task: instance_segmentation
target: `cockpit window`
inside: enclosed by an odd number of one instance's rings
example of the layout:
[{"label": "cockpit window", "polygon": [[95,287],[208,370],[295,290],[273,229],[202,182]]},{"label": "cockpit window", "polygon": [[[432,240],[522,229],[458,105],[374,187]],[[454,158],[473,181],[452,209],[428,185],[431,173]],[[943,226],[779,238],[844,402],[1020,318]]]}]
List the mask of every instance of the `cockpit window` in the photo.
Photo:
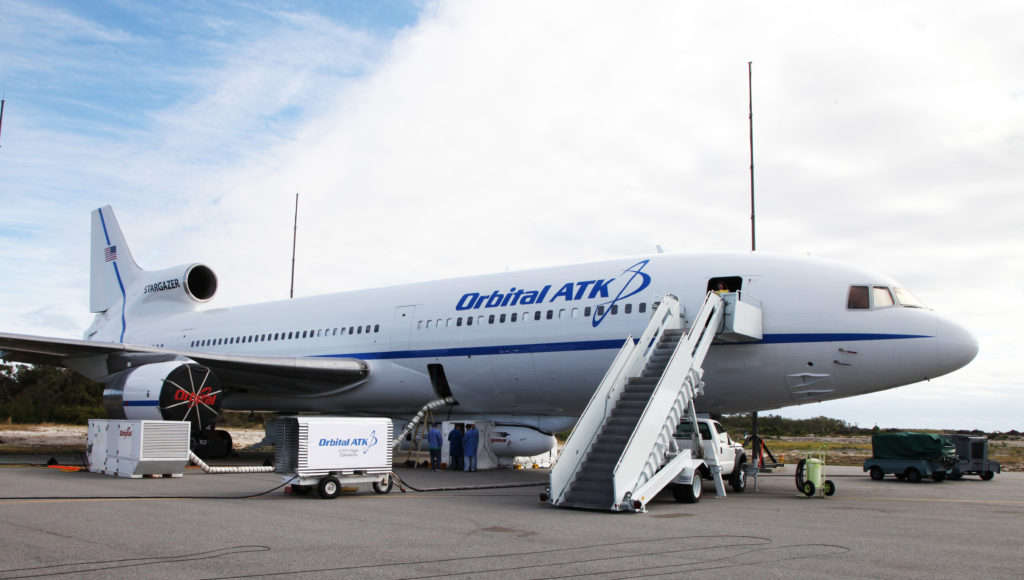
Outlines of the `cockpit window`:
[{"label": "cockpit window", "polygon": [[915,296],[906,289],[899,287],[894,287],[894,291],[897,299],[900,305],[905,307],[920,308],[927,308],[927,306]]},{"label": "cockpit window", "polygon": [[851,286],[850,289],[848,299],[848,309],[870,309],[868,286]]},{"label": "cockpit window", "polygon": [[904,288],[878,285],[856,285],[850,287],[848,297],[847,308],[853,310],[861,310],[882,309],[896,306],[916,308],[928,308],[925,304]]},{"label": "cockpit window", "polygon": [[872,286],[872,302],[874,308],[882,308],[894,306],[895,304],[891,291],[887,287],[879,286]]}]

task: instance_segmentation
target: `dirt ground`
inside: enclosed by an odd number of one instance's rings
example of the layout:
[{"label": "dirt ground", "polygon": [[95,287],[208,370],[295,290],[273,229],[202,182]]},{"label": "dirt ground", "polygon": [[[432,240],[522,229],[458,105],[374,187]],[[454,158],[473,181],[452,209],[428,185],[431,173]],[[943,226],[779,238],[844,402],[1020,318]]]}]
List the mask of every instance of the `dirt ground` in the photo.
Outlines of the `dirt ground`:
[{"label": "dirt ground", "polygon": [[[66,449],[70,451],[77,451],[85,448],[87,441],[87,426],[53,425],[45,424],[43,425],[0,425],[0,453],[31,453],[36,450],[49,452],[56,449]],[[243,448],[260,442],[264,436],[263,429],[229,429],[236,448]]]}]

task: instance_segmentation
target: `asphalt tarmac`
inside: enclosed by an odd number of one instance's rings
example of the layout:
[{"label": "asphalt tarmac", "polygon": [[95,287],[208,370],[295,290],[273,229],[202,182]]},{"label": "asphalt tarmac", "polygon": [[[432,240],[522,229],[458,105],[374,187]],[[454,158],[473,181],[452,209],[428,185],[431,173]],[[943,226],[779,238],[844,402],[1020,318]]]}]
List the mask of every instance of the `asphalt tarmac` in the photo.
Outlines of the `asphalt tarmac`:
[{"label": "asphalt tarmac", "polygon": [[[857,467],[828,467],[838,492],[830,499],[798,496],[790,469],[763,475],[743,493],[716,500],[710,481],[699,504],[676,504],[667,491],[650,503],[646,514],[561,510],[538,501],[548,476],[545,470],[501,470],[470,473],[401,469],[396,472],[411,488],[378,496],[366,485],[333,500],[284,494],[280,474],[211,475],[189,468],[183,478],[134,480],[40,466],[9,465],[0,469],[0,579],[63,576],[86,578],[237,578],[284,576],[300,578],[431,578],[448,577],[531,578],[744,577],[760,578],[971,577],[1005,578],[1024,577],[1024,473],[1003,473],[986,483],[971,475],[961,481],[908,483],[889,478],[875,483]],[[0,462],[26,460],[43,463],[48,457],[2,458]]]}]

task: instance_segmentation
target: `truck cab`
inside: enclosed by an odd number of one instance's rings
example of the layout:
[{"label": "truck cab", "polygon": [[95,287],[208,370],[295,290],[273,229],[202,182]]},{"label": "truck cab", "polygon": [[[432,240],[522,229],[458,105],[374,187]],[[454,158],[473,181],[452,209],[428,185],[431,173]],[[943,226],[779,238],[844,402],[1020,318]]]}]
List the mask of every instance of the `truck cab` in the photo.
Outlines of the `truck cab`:
[{"label": "truck cab", "polygon": [[[699,471],[698,478],[711,479],[711,471],[709,465],[713,464],[716,452],[723,479],[727,478],[732,489],[738,493],[746,489],[746,466],[747,458],[743,445],[733,440],[725,429],[718,421],[708,418],[697,418],[697,431],[700,436],[701,446],[700,450],[694,449],[694,426],[688,418],[684,418],[678,425],[675,434],[675,441],[679,448],[690,450],[695,457],[702,457],[706,463]],[[685,486],[686,482],[676,480],[674,490]]]}]

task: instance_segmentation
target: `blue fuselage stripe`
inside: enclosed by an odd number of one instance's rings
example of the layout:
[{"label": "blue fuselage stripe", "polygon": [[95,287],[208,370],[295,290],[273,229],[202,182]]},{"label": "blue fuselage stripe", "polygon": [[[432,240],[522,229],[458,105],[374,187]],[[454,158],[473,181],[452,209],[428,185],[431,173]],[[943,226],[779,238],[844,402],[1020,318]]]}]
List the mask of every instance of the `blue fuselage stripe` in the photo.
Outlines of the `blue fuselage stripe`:
[{"label": "blue fuselage stripe", "polygon": [[[367,360],[376,360],[496,355],[605,350],[622,348],[623,339],[604,340],[470,347],[385,351],[327,355],[319,355],[323,357],[352,358]],[[931,338],[926,335],[854,333],[805,333],[801,334],[785,334],[765,335],[762,341],[745,343],[725,343],[720,346],[733,346],[759,344],[781,344],[892,340]]]}]

